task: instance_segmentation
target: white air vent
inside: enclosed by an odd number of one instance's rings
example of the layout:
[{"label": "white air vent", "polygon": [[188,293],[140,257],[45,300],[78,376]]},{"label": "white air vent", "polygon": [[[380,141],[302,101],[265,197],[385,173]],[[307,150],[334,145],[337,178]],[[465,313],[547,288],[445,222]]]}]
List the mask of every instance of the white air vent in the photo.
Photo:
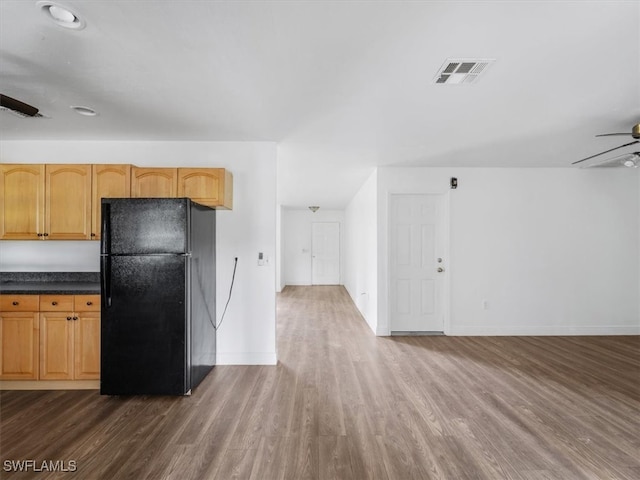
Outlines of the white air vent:
[{"label": "white air vent", "polygon": [[449,58],[444,63],[434,78],[434,83],[439,84],[457,85],[474,83],[480,75],[486,71],[489,65],[495,61],[495,59],[455,59]]}]

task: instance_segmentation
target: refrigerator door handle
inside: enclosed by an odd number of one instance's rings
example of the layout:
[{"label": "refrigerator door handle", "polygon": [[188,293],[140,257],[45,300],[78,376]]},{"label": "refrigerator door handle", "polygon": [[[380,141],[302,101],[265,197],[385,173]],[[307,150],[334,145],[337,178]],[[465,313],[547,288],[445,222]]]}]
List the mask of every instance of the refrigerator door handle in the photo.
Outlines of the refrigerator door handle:
[{"label": "refrigerator door handle", "polygon": [[111,250],[111,220],[110,209],[111,205],[103,200],[101,208],[101,286],[103,306],[108,309],[111,305],[111,260],[110,256]]},{"label": "refrigerator door handle", "polygon": [[107,308],[111,307],[111,257],[107,255],[101,255],[101,280],[102,298],[104,307]]},{"label": "refrigerator door handle", "polygon": [[101,208],[101,254],[111,254],[111,237],[110,233],[111,227],[110,209],[111,205],[103,201]]}]

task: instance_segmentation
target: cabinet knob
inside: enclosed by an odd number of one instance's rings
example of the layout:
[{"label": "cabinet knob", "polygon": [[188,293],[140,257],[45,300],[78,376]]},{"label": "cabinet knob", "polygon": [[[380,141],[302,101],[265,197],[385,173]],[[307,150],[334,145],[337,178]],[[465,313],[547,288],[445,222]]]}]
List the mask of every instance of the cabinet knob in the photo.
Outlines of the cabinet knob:
[{"label": "cabinet knob", "polygon": [[42,234],[46,237],[47,237],[50,235],[47,233]]},{"label": "cabinet knob", "polygon": [[87,306],[91,306],[93,303],[91,301],[87,301],[86,304]]},{"label": "cabinet knob", "polygon": [[19,303],[18,301],[14,301],[13,300],[12,305],[16,306],[20,304]]},{"label": "cabinet knob", "polygon": [[71,317],[66,317],[66,318],[69,322],[71,319]]},{"label": "cabinet knob", "polygon": [[59,303],[56,301],[52,301],[52,305],[55,306]]},{"label": "cabinet knob", "polygon": [[74,315],[73,320],[78,320],[78,318],[79,317],[75,316]]}]

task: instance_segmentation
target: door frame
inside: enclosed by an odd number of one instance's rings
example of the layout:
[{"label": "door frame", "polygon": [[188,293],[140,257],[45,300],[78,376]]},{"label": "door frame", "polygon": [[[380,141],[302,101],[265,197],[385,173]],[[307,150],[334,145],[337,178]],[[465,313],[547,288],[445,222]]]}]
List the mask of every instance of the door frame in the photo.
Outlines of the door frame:
[{"label": "door frame", "polygon": [[450,213],[451,191],[419,192],[408,192],[390,191],[387,196],[386,208],[387,210],[387,225],[386,240],[387,244],[386,253],[386,268],[387,272],[386,291],[387,306],[386,310],[387,320],[386,331],[376,333],[379,335],[387,336],[391,335],[392,327],[391,277],[391,247],[392,243],[391,238],[392,232],[390,227],[391,223],[392,210],[391,206],[392,198],[396,196],[440,196],[442,202],[441,206],[442,210],[442,236],[445,271],[443,281],[442,304],[443,326],[443,335],[449,335],[450,329],[451,289],[450,284],[451,282],[452,260],[450,240]]}]

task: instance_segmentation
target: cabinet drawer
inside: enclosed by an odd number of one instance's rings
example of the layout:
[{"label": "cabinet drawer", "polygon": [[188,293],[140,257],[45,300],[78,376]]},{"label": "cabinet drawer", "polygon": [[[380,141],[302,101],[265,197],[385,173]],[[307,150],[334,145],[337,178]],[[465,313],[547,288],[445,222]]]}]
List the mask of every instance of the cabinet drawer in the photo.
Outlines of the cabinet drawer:
[{"label": "cabinet drawer", "polygon": [[0,311],[8,312],[13,311],[20,311],[37,312],[39,308],[39,295],[15,295],[5,294],[0,296]]},{"label": "cabinet drawer", "polygon": [[79,312],[100,311],[100,295],[75,295],[74,304],[74,311]]},{"label": "cabinet drawer", "polygon": [[48,312],[59,311],[72,312],[74,309],[74,301],[73,295],[40,295],[40,299],[39,310]]}]

